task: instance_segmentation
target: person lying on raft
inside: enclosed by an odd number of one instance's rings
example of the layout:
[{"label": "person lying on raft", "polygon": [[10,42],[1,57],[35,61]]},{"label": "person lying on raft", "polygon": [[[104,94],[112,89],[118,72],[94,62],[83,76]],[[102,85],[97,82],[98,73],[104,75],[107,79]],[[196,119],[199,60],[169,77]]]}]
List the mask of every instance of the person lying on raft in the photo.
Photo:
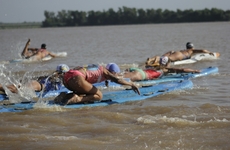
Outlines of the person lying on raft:
[{"label": "person lying on raft", "polygon": [[[171,68],[164,66],[160,66],[162,67],[155,68],[151,67],[147,67],[146,69],[135,68],[131,68],[127,69],[126,70],[122,75],[123,78],[129,78],[132,82],[136,81],[151,80],[158,79],[164,75],[167,75],[169,73],[187,73],[191,72],[193,73],[197,73],[201,72],[199,70],[195,70],[187,68]],[[164,64],[161,60],[161,64],[163,65]]]},{"label": "person lying on raft", "polygon": [[161,58],[160,56],[159,66],[155,66],[154,68],[158,70],[160,70],[165,74],[163,75],[167,75],[169,73],[200,73],[200,70],[196,70],[187,68],[173,68],[168,66],[170,65],[168,65],[170,62],[169,58],[166,56],[162,56]]},{"label": "person lying on raft", "polygon": [[[192,43],[188,42],[186,45],[186,48],[188,49],[176,51],[170,51],[162,55],[163,56],[167,56],[169,58],[170,62],[173,62],[183,60],[190,59],[192,55],[200,53],[209,53],[209,54],[214,56],[214,53],[209,51],[205,49],[194,49],[194,45]],[[155,66],[159,65],[160,57],[162,56],[155,56],[151,58],[147,58],[146,62],[145,63],[146,66]],[[219,53],[218,54],[219,56]]]},{"label": "person lying on raft", "polygon": [[[18,90],[24,86],[33,90],[36,92],[40,92],[43,91],[44,93],[49,91],[58,90],[63,86],[63,85],[57,74],[53,74],[52,76],[41,76],[36,79],[38,80],[31,80],[22,85],[17,85],[19,86],[13,85],[15,84],[6,85],[6,89],[7,88],[13,93],[18,93]],[[5,93],[5,90],[1,84],[0,85],[0,92]]]},{"label": "person lying on raft", "polygon": [[46,49],[46,44],[42,43],[44,44],[42,44],[40,49],[38,48],[31,48],[27,47],[30,45],[30,39],[29,39],[26,44],[21,54],[22,58],[26,59],[30,59],[34,61],[40,61],[47,56],[56,57],[56,55],[50,52]]},{"label": "person lying on raft", "polygon": [[134,92],[138,93],[140,96],[140,92],[138,88],[134,83],[125,81],[125,80],[116,76],[116,73],[120,72],[120,69],[117,64],[115,64],[111,65],[107,70],[104,66],[97,65],[93,67],[93,70],[89,67],[77,67],[73,69],[69,69],[68,65],[62,64],[61,64],[57,66],[57,72],[63,76],[63,84],[64,84],[66,88],[73,92],[67,94],[63,92],[58,95],[54,100],[55,103],[62,104],[68,104],[83,103],[88,102],[99,101],[102,99],[103,95],[101,91],[91,84],[97,83],[108,80],[110,80],[119,84],[131,86]]}]

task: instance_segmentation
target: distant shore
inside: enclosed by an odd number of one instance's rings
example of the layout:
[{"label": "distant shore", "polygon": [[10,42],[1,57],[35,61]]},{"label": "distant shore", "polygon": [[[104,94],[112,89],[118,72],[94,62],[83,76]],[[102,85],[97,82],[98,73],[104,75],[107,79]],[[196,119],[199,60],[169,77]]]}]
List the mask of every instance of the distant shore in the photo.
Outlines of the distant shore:
[{"label": "distant shore", "polygon": [[41,28],[42,23],[40,22],[25,22],[21,23],[0,23],[0,29],[14,29],[29,28]]}]

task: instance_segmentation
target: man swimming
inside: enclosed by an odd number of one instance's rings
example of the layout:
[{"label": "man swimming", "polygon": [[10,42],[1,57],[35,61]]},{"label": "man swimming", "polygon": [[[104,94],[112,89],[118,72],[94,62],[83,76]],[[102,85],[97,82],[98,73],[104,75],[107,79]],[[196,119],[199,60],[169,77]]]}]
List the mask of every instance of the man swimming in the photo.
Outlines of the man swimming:
[{"label": "man swimming", "polygon": [[[194,45],[190,42],[189,41],[186,45],[186,49],[184,50],[174,51],[170,51],[162,55],[163,56],[167,56],[168,57],[170,62],[180,61],[181,60],[190,59],[192,55],[199,53],[209,53],[209,54],[214,56],[214,53],[209,51],[205,49],[194,49]],[[147,65],[145,66],[155,66],[159,65],[160,58],[161,56],[155,56],[151,58],[149,58],[147,59],[145,64]]]},{"label": "man swimming", "polygon": [[24,48],[24,49],[21,54],[22,58],[27,59],[29,59],[33,61],[39,61],[46,57],[47,56],[56,57],[56,55],[50,52],[46,49],[46,44],[42,43],[44,44],[42,44],[40,49],[38,48],[31,48],[27,47],[30,45],[30,39],[28,39],[28,40]]}]

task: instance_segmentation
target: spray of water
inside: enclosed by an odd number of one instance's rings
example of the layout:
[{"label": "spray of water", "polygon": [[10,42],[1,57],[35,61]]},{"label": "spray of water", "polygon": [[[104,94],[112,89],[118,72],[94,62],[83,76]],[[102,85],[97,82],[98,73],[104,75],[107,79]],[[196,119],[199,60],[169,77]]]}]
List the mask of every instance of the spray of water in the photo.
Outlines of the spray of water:
[{"label": "spray of water", "polygon": [[[24,85],[30,81],[30,79],[29,79],[31,75],[28,74],[30,73],[25,73],[22,78],[22,80],[17,74],[17,73],[10,71],[13,70],[17,70],[13,68],[10,69],[3,65],[1,65],[0,68],[0,83],[4,89],[9,99],[10,103],[17,103],[22,102],[29,101],[33,100],[31,99],[36,96],[35,92],[30,88]],[[9,85],[14,85],[17,89],[18,93],[13,93],[6,87]],[[14,66],[17,67],[17,66],[18,65]]]}]

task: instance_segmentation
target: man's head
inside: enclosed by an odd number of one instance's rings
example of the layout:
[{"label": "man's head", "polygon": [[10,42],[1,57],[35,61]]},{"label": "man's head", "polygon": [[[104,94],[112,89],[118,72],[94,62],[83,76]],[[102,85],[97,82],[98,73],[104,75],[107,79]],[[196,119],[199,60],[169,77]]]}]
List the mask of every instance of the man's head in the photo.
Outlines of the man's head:
[{"label": "man's head", "polygon": [[42,49],[46,49],[46,44],[43,43],[41,46]]},{"label": "man's head", "polygon": [[194,48],[194,46],[191,42],[187,42],[186,47],[188,49]]}]

